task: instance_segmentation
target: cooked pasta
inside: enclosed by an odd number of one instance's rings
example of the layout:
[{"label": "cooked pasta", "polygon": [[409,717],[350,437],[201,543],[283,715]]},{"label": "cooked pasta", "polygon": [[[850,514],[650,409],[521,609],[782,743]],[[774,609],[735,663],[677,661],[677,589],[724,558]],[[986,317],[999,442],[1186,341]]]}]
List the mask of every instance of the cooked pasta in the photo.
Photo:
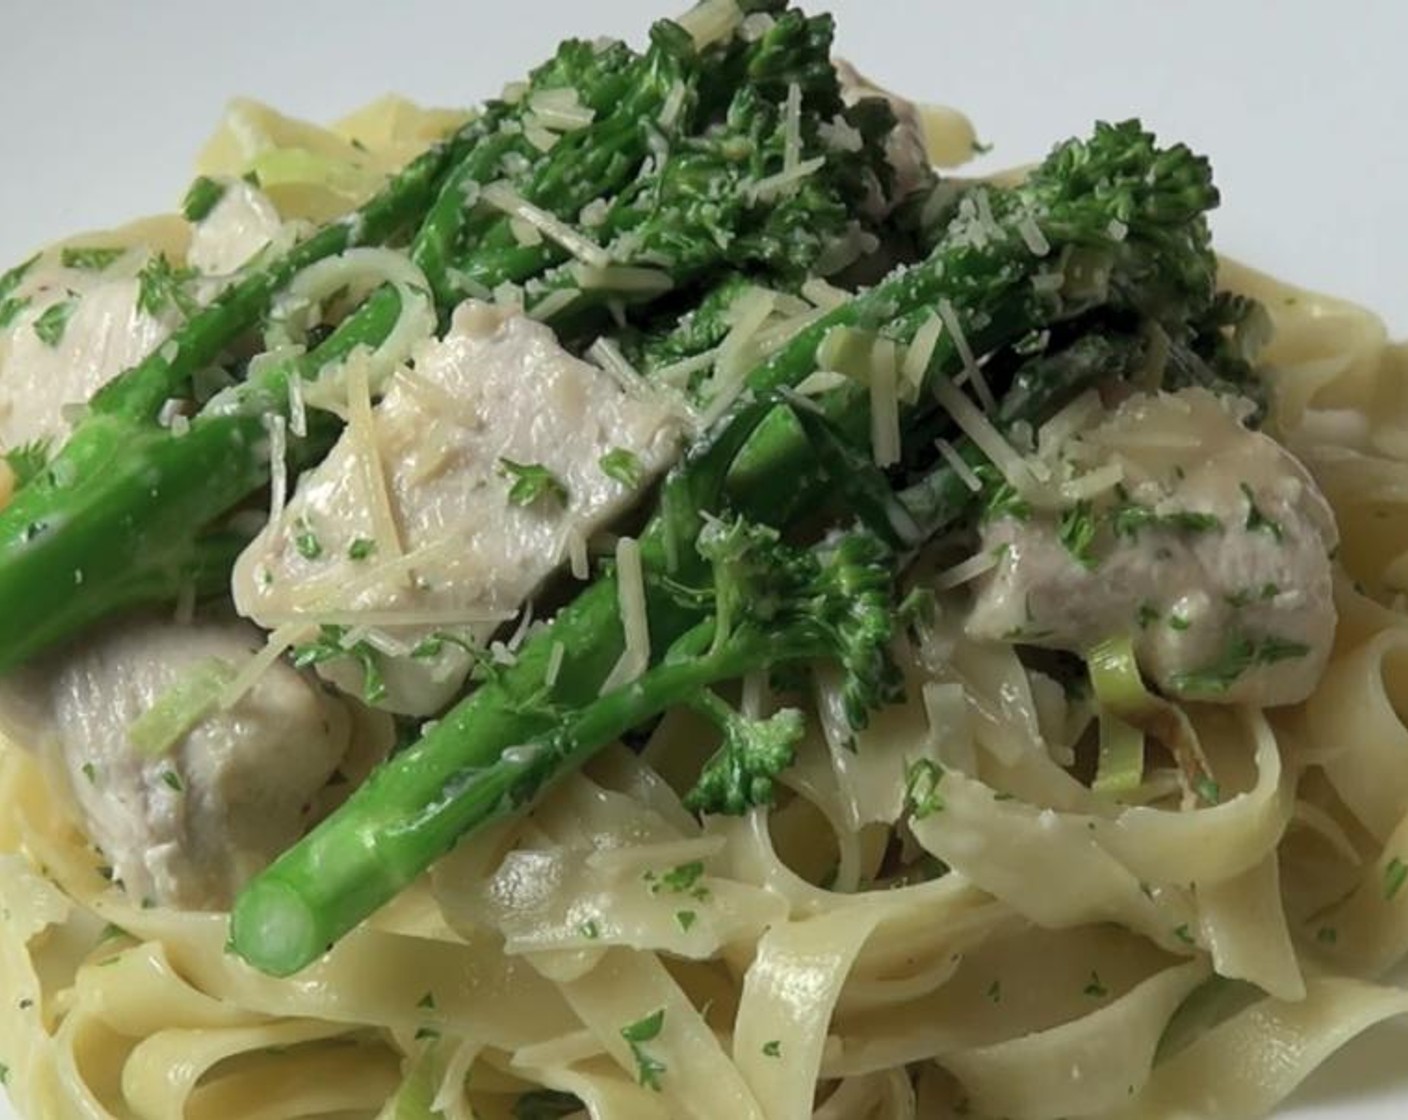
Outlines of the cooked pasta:
[{"label": "cooked pasta", "polygon": [[[733,812],[697,812],[691,786],[719,747],[719,732],[698,704],[674,704],[545,789],[530,808],[490,819],[302,970],[271,976],[231,951],[228,901],[180,906],[163,894],[162,868],[105,848],[77,757],[21,741],[0,748],[0,1078],[24,1118],[127,1120],[514,1118],[839,1120],[1250,1117],[1268,1114],[1341,1044],[1408,1007],[1384,975],[1408,953],[1408,613],[1408,354],[1371,313],[1221,260],[1219,288],[1259,302],[1267,339],[1254,360],[1270,402],[1261,430],[1299,462],[1333,514],[1332,631],[1308,696],[1263,704],[1277,660],[1254,643],[1222,687],[1258,689],[1221,704],[1160,663],[1171,645],[1114,658],[1115,691],[1049,654],[1040,591],[1026,590],[1026,632],[994,637],[974,622],[1027,540],[1016,535],[973,557],[973,533],[912,550],[901,590],[933,593],[889,645],[903,687],[859,729],[847,722],[848,678],[836,665],[820,665],[805,683],[756,670],[710,694],[756,722],[799,710],[796,740],[771,796]],[[328,682],[369,702],[332,715],[347,750],[336,779],[353,787],[375,766],[407,717],[437,716],[476,662],[510,665],[544,627],[503,598],[415,599],[415,573],[436,577],[457,538],[435,538],[406,510],[405,486],[455,470],[457,410],[472,406],[433,379],[437,282],[397,250],[357,249],[304,270],[251,367],[304,354],[327,307],[399,291],[396,327],[313,382],[267,432],[274,479],[256,519],[270,535],[289,510],[304,537],[254,538],[248,590],[335,550],[386,568],[298,588],[251,659],[162,695],[156,759],[217,711],[264,703],[270,669],[332,621],[370,633],[386,679],[375,697],[371,654],[300,654],[301,681],[324,659]],[[939,457],[964,492],[1002,481],[1036,513],[1008,525],[1018,535],[1059,516],[1068,552],[1072,513],[1135,485],[1141,454],[1208,454],[1179,424],[1203,390],[1141,385],[1178,415],[1148,415],[1128,430],[1146,451],[1101,452],[1063,482],[1060,465],[1123,439],[1121,402],[1089,392],[1022,441],[981,402],[994,367],[982,327],[943,301],[856,367],[856,336],[829,335],[806,401],[863,378],[876,464],[908,463],[900,426],[936,351],[956,354]],[[326,131],[240,100],[200,158],[208,183],[251,182],[233,242],[212,245],[176,215],[65,243],[112,251],[116,277],[134,277],[154,255],[209,278],[250,269],[366,203],[394,172],[465,119],[388,99]],[[677,437],[728,413],[745,373],[848,297],[815,272],[806,285],[746,290],[702,361],[684,353],[658,377],[671,395],[657,410],[630,348],[595,353],[635,424]],[[646,610],[650,545],[596,526],[556,526],[544,569],[609,562],[620,583],[621,647],[600,673],[604,699],[641,681],[662,656]],[[330,414],[348,421],[351,508],[366,524],[343,534],[317,521],[312,468],[287,449]],[[556,240],[577,270],[599,268],[526,202],[499,199],[515,222],[503,243],[529,252]],[[979,249],[998,234],[982,185],[948,180],[934,189]],[[532,501],[578,500],[580,484],[541,465],[510,463],[508,484]],[[400,398],[425,402],[409,467],[371,411]],[[535,123],[549,147],[584,127],[580,103],[540,93]],[[669,466],[650,435],[601,469],[634,485]],[[1290,535],[1300,488],[1274,517],[1246,484],[1248,534]],[[930,152],[972,147],[967,122],[948,112],[925,119]],[[343,801],[329,762],[297,816],[300,831]],[[752,191],[781,191],[808,166],[797,133],[787,133],[777,174]],[[481,316],[537,297],[529,287],[479,291],[461,288]],[[730,5],[707,4],[688,17],[697,43],[707,40]],[[577,653],[565,639],[545,648],[549,692]],[[1031,214],[1014,235],[1039,260],[1052,250]],[[951,441],[990,433],[994,452],[966,460]],[[1237,440],[1251,408],[1214,406]],[[0,341],[0,379],[12,375],[20,342]],[[1144,327],[1139,378],[1161,363]],[[433,674],[405,652],[435,641]],[[235,401],[242,386],[224,378],[210,398]],[[1157,610],[1181,636],[1181,600]],[[38,303],[9,332],[34,326]],[[397,588],[378,601],[374,576]]]}]

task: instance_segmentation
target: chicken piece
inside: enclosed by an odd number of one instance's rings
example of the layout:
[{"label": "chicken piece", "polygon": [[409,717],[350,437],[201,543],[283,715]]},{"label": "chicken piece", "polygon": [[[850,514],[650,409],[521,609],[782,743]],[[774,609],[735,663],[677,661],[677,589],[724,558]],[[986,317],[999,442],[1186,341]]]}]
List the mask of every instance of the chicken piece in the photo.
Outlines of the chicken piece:
[{"label": "chicken piece", "polygon": [[1270,437],[1247,429],[1225,400],[1199,388],[1177,393],[1135,396],[1068,443],[1062,457],[1087,471],[1115,469],[1122,481],[1097,500],[1043,515],[998,517],[985,524],[981,544],[1001,559],[980,581],[967,631],[976,637],[1085,652],[1105,638],[1131,635],[1141,669],[1168,694],[1190,699],[1271,706],[1299,702],[1313,690],[1328,657],[1336,622],[1329,558],[1339,539],[1331,508],[1302,464]]},{"label": "chicken piece", "polygon": [[243,180],[224,182],[224,192],[213,208],[194,228],[188,253],[188,264],[205,276],[224,276],[233,273],[270,244],[291,242],[293,229],[285,225],[273,204],[263,192]]},{"label": "chicken piece", "polygon": [[[627,393],[608,374],[562,350],[550,328],[515,313],[470,300],[458,308],[445,339],[425,344],[411,369],[397,373],[364,428],[354,418],[326,460],[303,476],[285,510],[244,552],[235,566],[232,595],[240,613],[271,629],[300,622],[354,627],[356,661],[335,657],[318,667],[342,688],[361,693],[365,663],[375,661],[386,691],[378,703],[392,711],[424,716],[438,711],[458,694],[479,648],[590,535],[626,510],[649,479],[676,457],[680,425],[669,401],[651,392]],[[623,482],[622,460],[640,477]]]},{"label": "chicken piece", "polygon": [[[128,258],[99,273],[44,263],[36,266],[17,290],[15,298],[29,301],[0,339],[0,448],[11,449],[35,440],[60,440],[71,430],[74,411],[112,378],[142,360],[168,336],[175,322],[169,314],[153,316],[140,306],[140,282],[133,274],[144,256],[136,250]],[[53,317],[64,304],[71,309],[60,329]],[[53,331],[35,329],[47,316]]]},{"label": "chicken piece", "polygon": [[182,909],[223,909],[237,889],[302,834],[315,800],[353,748],[386,751],[391,739],[390,720],[364,720],[310,677],[281,662],[273,665],[231,709],[207,711],[166,750],[153,755],[140,752],[129,738],[134,721],[210,665],[239,666],[265,644],[256,628],[241,622],[180,626],[163,619],[125,619],[0,681],[0,729],[17,744],[41,754],[65,779],[86,823],[88,834],[131,896]]}]

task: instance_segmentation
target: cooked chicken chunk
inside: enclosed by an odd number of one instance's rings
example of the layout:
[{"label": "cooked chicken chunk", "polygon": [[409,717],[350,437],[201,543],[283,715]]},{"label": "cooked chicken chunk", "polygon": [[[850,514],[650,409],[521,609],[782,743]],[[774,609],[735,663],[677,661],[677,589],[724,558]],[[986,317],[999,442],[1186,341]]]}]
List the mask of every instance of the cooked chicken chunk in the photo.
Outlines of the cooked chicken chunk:
[{"label": "cooked chicken chunk", "polygon": [[237,667],[265,643],[256,628],[240,622],[183,627],[162,619],[125,619],[0,681],[0,727],[14,742],[42,753],[65,776],[93,839],[130,895],[185,909],[223,908],[241,884],[291,844],[303,832],[312,804],[353,747],[354,731],[367,741],[357,745],[385,751],[390,739],[389,720],[367,723],[305,674],[276,662],[229,711],[210,704],[202,716],[178,720],[176,741],[160,753],[143,753],[132,743],[133,722],[212,666]]},{"label": "cooked chicken chunk", "polygon": [[1328,656],[1336,622],[1329,558],[1339,539],[1332,512],[1306,470],[1287,450],[1265,435],[1248,430],[1224,401],[1202,389],[1136,396],[1071,441],[1063,454],[1086,471],[1102,471],[1121,480],[1101,497],[1053,513],[996,517],[983,528],[983,547],[1001,558],[981,581],[968,629],[975,636],[1085,652],[1104,638],[1131,635],[1142,670],[1172,696],[1269,706],[1298,702],[1313,690]]},{"label": "cooked chicken chunk", "polygon": [[[458,693],[473,661],[467,646],[480,646],[588,536],[628,508],[641,485],[668,465],[676,454],[679,430],[675,414],[663,397],[626,393],[608,374],[562,350],[550,329],[525,317],[470,300],[456,311],[447,337],[424,345],[411,369],[397,374],[364,427],[354,419],[325,461],[302,477],[283,514],[252,543],[236,564],[232,589],[238,611],[270,629],[301,621],[351,627],[362,664],[374,657],[385,682],[384,707],[409,714],[433,714]],[[319,667],[344,688],[361,693],[363,665],[336,658]]]},{"label": "cooked chicken chunk", "polygon": [[0,339],[0,449],[14,448],[37,439],[61,439],[72,427],[73,412],[113,377],[145,358],[169,333],[174,323],[166,316],[153,316],[140,306],[140,281],[120,266],[100,272],[40,265],[26,277],[15,298],[29,301]]}]

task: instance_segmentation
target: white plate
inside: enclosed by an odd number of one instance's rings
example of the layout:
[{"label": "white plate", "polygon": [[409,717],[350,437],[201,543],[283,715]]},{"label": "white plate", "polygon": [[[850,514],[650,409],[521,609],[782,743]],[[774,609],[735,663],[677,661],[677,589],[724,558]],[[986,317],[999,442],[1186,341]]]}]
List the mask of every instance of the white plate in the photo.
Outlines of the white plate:
[{"label": "white plate", "polygon": [[[838,14],[841,51],[877,79],[917,98],[963,106],[995,149],[986,165],[1031,161],[1059,138],[1086,130],[1093,119],[1140,115],[1163,136],[1182,139],[1212,156],[1226,200],[1214,226],[1222,250],[1299,282],[1376,306],[1399,336],[1408,334],[1408,152],[1400,134],[1408,115],[1408,72],[1402,68],[1402,44],[1408,41],[1408,7],[1399,0],[1359,0],[1332,7],[1308,0],[1185,0],[1177,4],[1018,0],[818,0]],[[465,104],[497,91],[568,35],[622,34],[638,41],[647,21],[670,11],[669,0],[521,0],[509,5],[478,0],[413,0],[335,5],[248,0],[238,4],[160,0],[118,5],[100,0],[50,0],[4,6],[4,172],[0,176],[0,262],[13,262],[49,239],[175,205],[188,181],[190,161],[229,96],[243,92],[312,118],[332,118],[389,89],[441,104]],[[1286,1115],[1317,1120],[1388,1120],[1408,1112],[1408,1028],[1389,1027],[1353,1044],[1311,1081]],[[1,1101],[0,1120],[14,1120]]]}]

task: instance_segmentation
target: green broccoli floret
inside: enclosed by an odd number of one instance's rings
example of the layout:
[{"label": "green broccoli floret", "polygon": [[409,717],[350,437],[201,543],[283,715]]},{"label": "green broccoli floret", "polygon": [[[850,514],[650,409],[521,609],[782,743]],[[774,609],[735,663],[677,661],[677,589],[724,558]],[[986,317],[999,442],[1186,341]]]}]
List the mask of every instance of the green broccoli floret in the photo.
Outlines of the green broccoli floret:
[{"label": "green broccoli floret", "polygon": [[773,804],[775,778],[794,762],[796,745],[804,734],[804,719],[799,709],[785,708],[765,719],[755,720],[746,717],[706,688],[692,701],[691,707],[716,723],[723,732],[724,742],[718,752],[706,763],[695,785],[685,797],[685,805],[693,811],[740,815],[752,807]]}]

